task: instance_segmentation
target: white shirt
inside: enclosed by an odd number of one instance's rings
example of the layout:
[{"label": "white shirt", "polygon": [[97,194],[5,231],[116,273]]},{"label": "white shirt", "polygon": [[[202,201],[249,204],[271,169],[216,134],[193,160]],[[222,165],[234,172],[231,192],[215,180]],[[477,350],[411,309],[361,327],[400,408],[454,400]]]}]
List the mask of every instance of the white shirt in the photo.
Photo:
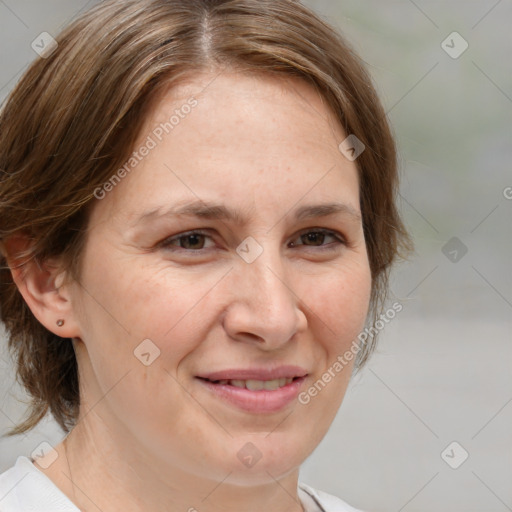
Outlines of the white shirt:
[{"label": "white shirt", "polygon": [[[25,456],[19,456],[14,466],[0,475],[0,512],[81,512],[54,483]],[[299,497],[306,512],[360,512],[339,499],[322,491],[318,491],[300,482],[298,486]]]}]

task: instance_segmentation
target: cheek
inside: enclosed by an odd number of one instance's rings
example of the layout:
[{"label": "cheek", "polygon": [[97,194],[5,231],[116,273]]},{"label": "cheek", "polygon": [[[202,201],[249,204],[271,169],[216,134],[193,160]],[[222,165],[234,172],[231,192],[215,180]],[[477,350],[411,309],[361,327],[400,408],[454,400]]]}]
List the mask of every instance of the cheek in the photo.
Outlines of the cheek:
[{"label": "cheek", "polygon": [[349,265],[332,272],[317,281],[318,285],[308,291],[306,302],[314,313],[309,315],[310,325],[317,350],[317,372],[299,396],[298,408],[304,408],[305,416],[317,418],[311,437],[318,444],[333,421],[342,402],[349,383],[357,353],[357,337],[363,329],[368,311],[371,288],[371,277],[368,265],[364,261]]},{"label": "cheek", "polygon": [[178,360],[195,348],[206,335],[216,318],[218,303],[216,286],[223,275],[216,271],[201,273],[190,271],[164,269],[159,271],[149,269],[143,273],[144,277],[133,280],[130,293],[138,294],[135,304],[131,305],[127,321],[144,336],[152,338],[160,347],[167,359]]},{"label": "cheek", "polygon": [[[364,263],[347,266],[335,272],[331,272],[318,282],[317,286],[309,287],[304,297],[307,297],[306,303],[314,313],[316,318],[315,323],[320,324],[322,329],[326,334],[324,342],[331,358],[343,352],[348,345],[356,338],[364,326],[368,312],[371,289],[371,279],[369,267]],[[332,354],[333,350],[338,354]]]},{"label": "cheek", "polygon": [[[103,329],[123,331],[125,336],[128,332],[133,341],[149,338],[165,342],[185,324],[190,324],[190,317],[196,315],[198,310],[204,309],[202,305],[203,299],[215,285],[221,276],[217,271],[199,274],[189,269],[176,269],[168,262],[160,260],[153,264],[144,264],[140,262],[145,259],[139,255],[120,255],[107,247],[94,249],[91,244],[88,261],[94,261],[94,265],[90,265],[84,269],[85,309],[89,316],[89,321],[101,319]],[[96,333],[107,332],[95,328]]]}]

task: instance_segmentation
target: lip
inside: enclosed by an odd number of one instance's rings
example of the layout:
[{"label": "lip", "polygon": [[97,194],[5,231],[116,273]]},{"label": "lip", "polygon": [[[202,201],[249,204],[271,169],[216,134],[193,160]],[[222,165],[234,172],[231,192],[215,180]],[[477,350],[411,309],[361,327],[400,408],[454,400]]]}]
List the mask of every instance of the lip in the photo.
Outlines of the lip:
[{"label": "lip", "polygon": [[255,368],[229,369],[198,375],[199,378],[206,379],[213,381],[218,380],[271,380],[285,378],[305,377],[308,373],[304,368],[298,366],[288,365],[284,365],[273,368]]},{"label": "lip", "polygon": [[[231,369],[213,372],[196,377],[197,381],[210,392],[223,401],[244,411],[258,414],[278,412],[296,400],[304,381],[308,374],[303,368],[296,366],[283,366],[272,369],[264,368]],[[295,378],[292,382],[275,390],[260,390],[252,391],[244,388],[240,388],[227,384],[214,383],[210,381],[229,380],[272,380],[281,378]]]}]

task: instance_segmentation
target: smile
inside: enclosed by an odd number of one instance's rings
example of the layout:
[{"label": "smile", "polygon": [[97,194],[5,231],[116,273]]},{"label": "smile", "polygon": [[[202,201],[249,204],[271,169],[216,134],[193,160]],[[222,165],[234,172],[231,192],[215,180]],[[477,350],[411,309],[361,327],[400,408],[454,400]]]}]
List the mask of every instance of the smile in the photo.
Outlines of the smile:
[{"label": "smile", "polygon": [[196,377],[196,379],[207,392],[209,397],[219,401],[224,404],[246,412],[259,414],[266,413],[275,413],[283,410],[296,401],[308,373],[305,369],[295,366],[283,366],[278,368],[235,369],[220,371]]},{"label": "smile", "polygon": [[279,378],[281,379],[265,380],[255,380],[251,379],[247,380],[239,380],[235,379],[229,380],[226,379],[214,381],[209,381],[215,384],[224,385],[228,385],[233,386],[239,388],[244,388],[253,391],[266,390],[270,391],[278,389],[283,387],[293,382],[294,378]]}]

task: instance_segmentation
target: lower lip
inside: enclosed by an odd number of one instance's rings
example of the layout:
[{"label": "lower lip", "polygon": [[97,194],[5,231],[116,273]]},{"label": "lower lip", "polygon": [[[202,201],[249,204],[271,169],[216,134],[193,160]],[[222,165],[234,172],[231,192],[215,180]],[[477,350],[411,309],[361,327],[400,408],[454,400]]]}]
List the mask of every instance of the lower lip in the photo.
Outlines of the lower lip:
[{"label": "lower lip", "polygon": [[222,384],[218,384],[202,379],[197,379],[206,387],[217,396],[231,404],[245,411],[256,413],[270,413],[279,411],[288,405],[296,399],[305,377],[301,377],[296,379],[289,384],[275,390],[262,390],[252,391],[245,388],[239,388],[234,386]]}]

